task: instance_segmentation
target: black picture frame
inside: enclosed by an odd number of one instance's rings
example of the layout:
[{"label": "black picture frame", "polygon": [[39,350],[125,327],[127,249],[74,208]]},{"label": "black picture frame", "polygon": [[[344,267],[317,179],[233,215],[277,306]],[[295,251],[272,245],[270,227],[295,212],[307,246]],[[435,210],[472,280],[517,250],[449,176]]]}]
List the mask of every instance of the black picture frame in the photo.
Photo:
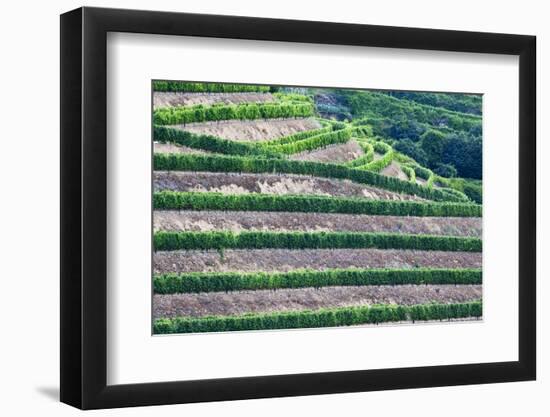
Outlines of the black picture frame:
[{"label": "black picture frame", "polygon": [[[333,23],[242,17],[92,8],[84,7],[61,15],[61,310],[61,401],[82,409],[89,409],[321,394],[533,380],[536,376],[536,111],[536,37],[530,36]],[[107,258],[107,180],[106,41],[108,32],[121,32],[312,43],[515,55],[519,56],[519,304],[519,361],[488,363],[249,377],[107,386]]]}]

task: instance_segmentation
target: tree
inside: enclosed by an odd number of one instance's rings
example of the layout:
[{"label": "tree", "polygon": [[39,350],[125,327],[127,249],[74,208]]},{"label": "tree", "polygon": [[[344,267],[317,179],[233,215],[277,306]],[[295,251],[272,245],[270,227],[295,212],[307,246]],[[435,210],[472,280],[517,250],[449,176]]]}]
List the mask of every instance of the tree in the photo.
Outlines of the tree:
[{"label": "tree", "polygon": [[446,139],[444,134],[438,131],[432,129],[428,129],[425,133],[421,135],[420,143],[421,149],[425,152],[430,168],[435,168],[437,164],[442,161],[443,152],[445,148],[446,144]]},{"label": "tree", "polygon": [[448,137],[443,151],[442,162],[453,165],[457,170],[460,177],[482,179],[482,142],[480,137],[469,137],[465,135],[453,135]]},{"label": "tree", "polygon": [[393,147],[397,151],[409,156],[422,165],[427,165],[427,158],[426,154],[423,149],[416,145],[412,140],[408,139],[404,139],[399,141],[396,141]]},{"label": "tree", "polygon": [[453,166],[448,164],[440,163],[439,163],[434,170],[434,173],[443,177],[449,178],[453,178],[456,177],[457,173],[457,169]]}]

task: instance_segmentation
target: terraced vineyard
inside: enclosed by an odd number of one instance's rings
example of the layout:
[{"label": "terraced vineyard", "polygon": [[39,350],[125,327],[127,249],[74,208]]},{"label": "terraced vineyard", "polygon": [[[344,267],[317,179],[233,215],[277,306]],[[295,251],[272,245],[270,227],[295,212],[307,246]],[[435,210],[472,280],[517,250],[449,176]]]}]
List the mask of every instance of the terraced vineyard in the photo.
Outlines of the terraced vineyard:
[{"label": "terraced vineyard", "polygon": [[[331,90],[301,89],[251,85],[155,81],[153,105],[154,170],[153,175],[153,328],[155,334],[279,329],[468,320],[482,318],[482,229],[481,180],[442,176],[447,168],[437,165],[438,173],[398,150],[397,142],[389,136],[381,136],[374,112],[388,98],[394,107],[411,106],[427,125],[435,111],[452,118],[452,130],[474,129],[482,116],[475,112],[476,97],[448,99],[441,94],[436,102],[470,109],[466,114],[436,106],[425,114],[418,111],[428,107],[421,93],[391,96],[375,92],[370,113],[342,120],[325,101]],[[439,118],[438,132],[446,129]]]}]

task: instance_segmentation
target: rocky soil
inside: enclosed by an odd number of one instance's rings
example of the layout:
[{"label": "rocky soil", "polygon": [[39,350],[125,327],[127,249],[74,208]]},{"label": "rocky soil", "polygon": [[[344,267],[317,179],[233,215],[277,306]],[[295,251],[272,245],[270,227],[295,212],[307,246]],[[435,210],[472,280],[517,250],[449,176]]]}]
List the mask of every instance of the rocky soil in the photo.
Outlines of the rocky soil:
[{"label": "rocky soil", "polygon": [[229,194],[262,193],[283,195],[288,194],[319,195],[388,200],[410,200],[423,201],[418,196],[402,194],[344,180],[289,174],[253,174],[202,172],[155,171],[153,177],[154,191],[169,190],[175,191],[218,192]]},{"label": "rocky soil", "polygon": [[269,93],[197,93],[175,92],[154,92],[153,97],[153,103],[154,109],[162,107],[189,106],[202,104],[203,105],[209,105],[221,103],[226,104],[255,103],[262,103],[275,101],[275,98]]},{"label": "rocky soil", "polygon": [[445,268],[482,268],[482,253],[476,252],[459,252],[382,249],[308,249],[300,250],[278,249],[258,249],[256,250],[226,250],[222,253],[215,250],[204,251],[200,250],[155,252],[153,256],[153,273],[213,272],[218,271],[222,272],[237,271],[249,272],[260,271],[289,271],[297,269],[306,269],[321,270],[339,268],[409,268],[422,267]]},{"label": "rocky soil", "polygon": [[215,122],[194,123],[185,125],[173,125],[171,127],[189,131],[193,133],[211,135],[231,140],[252,141],[263,141],[289,135],[299,132],[321,128],[320,122],[312,118],[298,118],[296,119],[280,119],[258,120],[234,120]]},{"label": "rocky soil", "polygon": [[472,301],[480,299],[482,295],[482,287],[478,285],[400,285],[396,286],[368,286],[334,287],[267,290],[188,294],[169,294],[165,295],[155,294],[153,302],[153,318],[182,316],[197,317],[213,315],[235,315],[247,313],[258,313],[353,306],[368,306],[378,304],[389,304],[412,305],[432,302],[443,303],[458,303]]},{"label": "rocky soil", "polygon": [[154,230],[177,231],[201,231],[226,230],[237,232],[248,230],[265,231],[304,231],[309,232],[322,231],[388,232],[395,233],[481,237],[482,231],[482,218],[391,216],[360,215],[325,213],[273,212],[200,211],[155,211],[153,216],[154,224]]},{"label": "rocky soil", "polygon": [[363,150],[356,141],[352,140],[343,144],[334,144],[321,149],[317,149],[312,151],[299,153],[291,156],[290,159],[296,160],[332,163],[344,163],[358,158],[364,154]]}]

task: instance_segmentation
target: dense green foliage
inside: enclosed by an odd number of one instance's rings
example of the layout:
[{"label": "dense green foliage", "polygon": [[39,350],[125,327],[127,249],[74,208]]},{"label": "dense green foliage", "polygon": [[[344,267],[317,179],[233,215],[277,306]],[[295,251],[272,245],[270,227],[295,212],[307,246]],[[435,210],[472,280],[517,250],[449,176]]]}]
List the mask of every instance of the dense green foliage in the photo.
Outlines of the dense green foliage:
[{"label": "dense green foliage", "polygon": [[440,201],[469,202],[468,198],[464,195],[451,195],[439,189],[432,189],[395,178],[384,176],[373,172],[351,168],[341,165],[329,164],[305,161],[300,161],[277,159],[265,159],[246,157],[218,155],[158,154],[154,154],[154,170],[175,170],[225,172],[272,173],[274,172],[310,175],[329,178],[346,179],[359,183],[365,184],[401,193],[412,194],[431,200]]},{"label": "dense green foliage", "polygon": [[217,153],[233,155],[250,156],[254,155],[275,158],[281,157],[281,155],[275,151],[269,149],[265,147],[261,147],[254,143],[246,142],[241,142],[223,139],[209,135],[199,135],[188,131],[161,126],[154,126],[153,136],[155,141],[166,143],[172,143],[206,151]]},{"label": "dense green foliage", "polygon": [[444,142],[445,138],[444,134],[436,130],[431,129],[424,132],[420,138],[420,147],[424,152],[426,156],[428,164],[431,168],[442,160],[442,156],[445,143]]},{"label": "dense green foliage", "polygon": [[196,272],[180,274],[164,274],[155,276],[153,282],[154,292],[160,294],[258,290],[286,288],[292,288],[338,286],[395,285],[426,285],[430,284],[469,285],[482,283],[482,271],[478,269],[429,269],[425,268],[409,269],[351,269],[332,269],[320,271],[314,270],[296,270],[288,272],[277,272],[273,273],[259,272],[246,273],[238,272],[210,272],[206,273]]},{"label": "dense green foliage", "polygon": [[288,142],[288,136],[284,138],[287,143],[274,145],[270,142],[264,143],[256,143],[223,139],[210,135],[199,135],[188,131],[162,126],[154,126],[154,140],[166,143],[172,143],[211,152],[230,155],[251,156],[262,156],[268,158],[280,158],[284,155],[289,155],[305,151],[312,150],[334,144],[347,142],[351,137],[352,129],[347,129],[335,130],[331,127],[328,128],[318,129],[321,133],[301,139],[296,139],[292,142]]},{"label": "dense green foliage", "polygon": [[[425,93],[387,93],[351,90],[340,90],[339,94],[345,97],[354,115],[354,125],[368,124],[372,126],[374,134],[397,141],[393,145],[396,150],[412,157],[419,163],[434,170],[436,162],[453,165],[461,177],[481,178],[482,150],[481,146],[482,124],[480,115],[448,110],[444,107],[436,107],[420,103]],[[447,101],[460,100],[465,97],[466,101],[480,101],[482,97],[474,96],[457,95]],[[421,138],[429,131],[431,139],[435,139],[437,134],[441,141],[426,141],[422,145]],[[398,98],[402,94],[413,94],[415,101]],[[425,100],[427,102],[434,98],[428,93]]]},{"label": "dense green foliage", "polygon": [[379,200],[320,196],[259,194],[255,193],[235,195],[226,195],[219,193],[161,191],[153,194],[153,205],[156,210],[214,210],[239,211],[310,212],[356,214],[407,216],[438,217],[481,217],[481,206],[474,204]]},{"label": "dense green foliage", "polygon": [[375,172],[379,172],[386,167],[392,163],[394,157],[394,153],[393,148],[389,145],[382,142],[374,142],[373,145],[374,151],[382,154],[382,157],[374,160],[364,165],[360,166],[356,166],[357,169],[366,170]]},{"label": "dense green foliage", "polygon": [[427,165],[428,161],[428,157],[425,151],[419,146],[410,139],[402,139],[394,143],[393,148],[397,151],[410,157],[420,164],[423,165]]},{"label": "dense green foliage", "polygon": [[154,334],[187,333],[278,329],[301,328],[331,327],[381,323],[388,322],[438,320],[447,320],[451,319],[482,316],[482,303],[478,301],[468,303],[452,304],[438,304],[434,303],[410,306],[398,305],[385,305],[346,307],[327,309],[266,313],[260,313],[232,316],[212,316],[197,318],[178,317],[174,318],[162,318],[154,321],[153,330]]},{"label": "dense green foliage", "polygon": [[314,106],[309,103],[303,103],[246,103],[234,105],[216,104],[209,106],[200,105],[190,106],[168,107],[156,109],[153,114],[153,118],[154,124],[163,125],[183,124],[210,121],[233,120],[248,120],[278,118],[307,117],[314,115]]},{"label": "dense green foliage", "polygon": [[296,133],[291,135],[285,136],[275,139],[268,140],[262,143],[268,146],[273,146],[282,145],[299,141],[313,137],[324,133],[328,133],[333,131],[333,127],[329,125],[322,128],[304,131]]},{"label": "dense green foliage", "polygon": [[445,185],[452,188],[462,192],[468,196],[472,200],[479,204],[483,203],[482,202],[482,184],[480,180],[467,179],[463,178],[452,178],[448,179],[445,179]]},{"label": "dense green foliage", "polygon": [[351,139],[352,129],[342,129],[340,130],[332,131],[314,136],[310,137],[309,138],[280,145],[275,145],[270,147],[274,152],[290,155],[305,151],[309,151],[315,149],[328,146],[333,144],[344,143]]},{"label": "dense green foliage", "polygon": [[480,252],[482,248],[482,239],[467,237],[420,235],[412,235],[393,233],[332,232],[280,232],[246,231],[235,233],[227,231],[192,232],[173,232],[159,231],[154,234],[154,249],[160,251],[183,250],[197,249],[201,250],[216,249],[260,249],[269,248],[302,249],[371,248],[386,249],[405,249]]},{"label": "dense green foliage", "polygon": [[448,127],[452,129],[468,131],[471,129],[479,129],[481,122],[481,117],[476,115],[447,110],[443,108],[421,104],[411,101],[402,100],[382,93],[371,91],[341,90],[354,115],[359,116],[374,114],[383,117],[388,117],[394,120],[408,120],[422,123],[426,123],[436,127]]},{"label": "dense green foliage", "polygon": [[435,107],[441,107],[453,111],[464,113],[468,113],[476,115],[481,115],[482,109],[482,95],[474,95],[451,93],[438,93],[416,92],[389,91],[385,93],[394,97],[432,106]]},{"label": "dense green foliage", "polygon": [[411,166],[415,171],[416,176],[423,179],[428,180],[434,174],[430,170],[421,166],[417,165],[411,165]]},{"label": "dense green foliage", "polygon": [[284,101],[291,102],[302,102],[313,103],[313,99],[311,96],[302,94],[292,93],[288,93],[276,92],[272,95],[278,100],[284,102]]},{"label": "dense green foliage", "polygon": [[358,142],[364,153],[362,156],[344,164],[345,165],[351,167],[358,167],[363,166],[373,161],[374,157],[374,148],[372,144],[368,142],[364,141],[358,141]]},{"label": "dense green foliage", "polygon": [[412,183],[416,183],[416,173],[414,169],[410,167],[405,165],[401,165],[401,167],[403,171],[407,176]]},{"label": "dense green foliage", "polygon": [[440,164],[436,164],[436,166],[434,170],[434,173],[438,175],[443,177],[450,178],[456,177],[457,173],[457,171],[455,167],[451,165],[447,164],[439,163]]},{"label": "dense green foliage", "polygon": [[185,92],[202,93],[229,93],[252,92],[270,92],[270,86],[260,85],[237,84],[217,83],[202,83],[175,81],[153,81],[153,90],[156,91]]},{"label": "dense green foliage", "polygon": [[340,120],[348,120],[352,118],[352,116],[347,106],[339,104],[321,103],[316,103],[316,108],[319,113],[330,118],[334,117]]},{"label": "dense green foliage", "polygon": [[450,134],[445,137],[441,162],[453,165],[457,170],[458,175],[462,177],[480,179],[482,178],[482,157],[483,155],[482,140],[480,136],[472,138],[462,133],[460,134]]}]

